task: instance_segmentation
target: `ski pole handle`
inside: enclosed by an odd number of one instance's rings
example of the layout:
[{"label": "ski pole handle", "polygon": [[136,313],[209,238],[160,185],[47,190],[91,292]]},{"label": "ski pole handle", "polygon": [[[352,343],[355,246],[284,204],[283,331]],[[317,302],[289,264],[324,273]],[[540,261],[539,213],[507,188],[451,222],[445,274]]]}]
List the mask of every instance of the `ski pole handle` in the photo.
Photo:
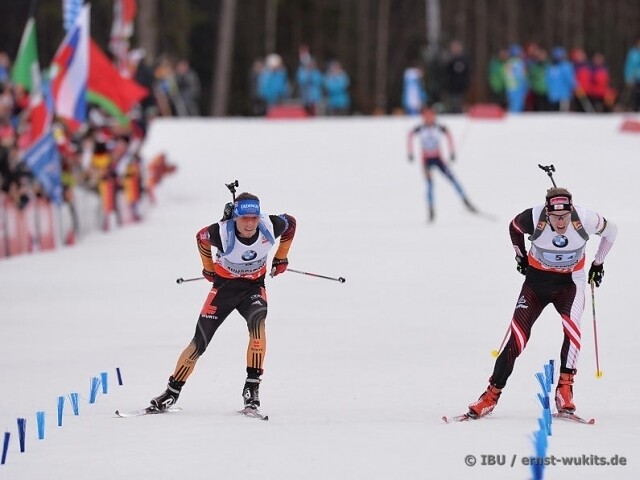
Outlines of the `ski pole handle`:
[{"label": "ski pole handle", "polygon": [[322,275],[314,273],[297,270],[289,268],[285,271],[316,277],[325,279],[330,280],[337,281],[340,283],[345,283],[346,279],[343,277],[334,277]]},{"label": "ski pole handle", "polygon": [[176,283],[179,284],[186,282],[201,280],[205,278],[202,275],[201,277],[197,277],[184,279],[181,277],[176,279]]}]

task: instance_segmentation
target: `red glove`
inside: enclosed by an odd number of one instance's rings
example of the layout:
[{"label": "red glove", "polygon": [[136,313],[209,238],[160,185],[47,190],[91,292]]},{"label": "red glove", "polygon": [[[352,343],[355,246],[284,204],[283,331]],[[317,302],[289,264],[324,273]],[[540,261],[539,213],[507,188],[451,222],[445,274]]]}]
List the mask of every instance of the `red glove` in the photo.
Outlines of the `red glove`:
[{"label": "red glove", "polygon": [[202,274],[206,280],[212,283],[213,283],[215,275],[215,273],[214,272],[203,269],[202,272]]},{"label": "red glove", "polygon": [[288,259],[286,258],[283,259],[273,258],[272,262],[272,266],[270,276],[274,277],[286,271],[288,266]]}]

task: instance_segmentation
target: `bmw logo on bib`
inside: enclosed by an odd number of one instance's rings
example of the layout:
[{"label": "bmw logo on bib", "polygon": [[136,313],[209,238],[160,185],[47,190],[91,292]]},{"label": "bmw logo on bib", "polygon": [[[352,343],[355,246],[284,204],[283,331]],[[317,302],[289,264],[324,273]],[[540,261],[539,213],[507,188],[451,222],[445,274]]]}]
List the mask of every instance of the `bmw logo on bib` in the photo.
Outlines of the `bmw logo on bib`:
[{"label": "bmw logo on bib", "polygon": [[552,241],[553,245],[560,248],[565,247],[567,246],[568,242],[568,240],[566,236],[562,235],[556,235],[553,239]]},{"label": "bmw logo on bib", "polygon": [[248,250],[243,253],[241,258],[245,261],[249,261],[254,260],[257,256],[257,252],[256,252],[252,250]]}]

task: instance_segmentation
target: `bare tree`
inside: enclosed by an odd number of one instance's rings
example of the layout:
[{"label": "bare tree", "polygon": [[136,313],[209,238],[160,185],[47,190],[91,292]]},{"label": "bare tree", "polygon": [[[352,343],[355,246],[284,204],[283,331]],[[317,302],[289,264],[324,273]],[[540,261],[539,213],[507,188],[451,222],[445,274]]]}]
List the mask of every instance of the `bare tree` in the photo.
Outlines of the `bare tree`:
[{"label": "bare tree", "polygon": [[376,55],[376,77],[375,89],[376,109],[380,112],[386,112],[388,95],[387,88],[387,80],[389,37],[389,24],[390,0],[380,0],[378,5],[377,26]]},{"label": "bare tree", "polygon": [[214,77],[211,108],[211,114],[214,116],[223,116],[227,114],[227,109],[231,76],[231,59],[233,54],[236,10],[236,0],[223,0],[222,3],[216,57],[214,64]]},{"label": "bare tree", "polygon": [[265,30],[265,49],[264,54],[276,53],[276,37],[277,15],[277,0],[266,0]]},{"label": "bare tree", "polygon": [[486,70],[480,67],[488,64],[490,54],[488,44],[488,23],[487,0],[477,0],[474,2],[476,19],[475,32],[475,54],[473,58],[472,79],[472,88],[474,100],[480,98],[486,98],[487,92]]},{"label": "bare tree", "polygon": [[136,29],[138,33],[138,38],[139,44],[146,52],[146,58],[150,61],[155,61],[157,54],[157,34],[158,0],[138,0],[138,12]]},{"label": "bare tree", "polygon": [[357,48],[355,77],[358,88],[355,96],[358,109],[369,112],[371,94],[369,70],[370,67],[369,56],[371,37],[370,20],[370,0],[358,0],[358,15],[357,13],[358,23]]}]

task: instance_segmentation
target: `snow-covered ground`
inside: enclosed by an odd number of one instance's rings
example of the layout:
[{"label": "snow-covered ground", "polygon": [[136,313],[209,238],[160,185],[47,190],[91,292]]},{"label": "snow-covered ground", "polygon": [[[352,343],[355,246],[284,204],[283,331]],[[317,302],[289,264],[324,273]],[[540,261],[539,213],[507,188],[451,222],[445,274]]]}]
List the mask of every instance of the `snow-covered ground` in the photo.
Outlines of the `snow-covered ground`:
[{"label": "snow-covered ground", "polygon": [[[597,418],[593,426],[554,421],[547,455],[588,459],[592,465],[545,467],[545,479],[640,478],[637,338],[640,333],[634,307],[640,225],[638,184],[640,177],[640,135],[619,133],[622,116],[523,115],[494,122],[442,115],[459,147],[453,169],[474,203],[497,217],[497,222],[467,213],[445,178],[436,171],[437,222],[427,225],[423,179],[419,164],[406,162],[406,135],[419,119],[403,117],[277,121],[237,119],[156,121],[144,150],[148,156],[164,150],[179,169],[158,188],[159,201],[143,223],[107,233],[92,233],[70,249],[0,260],[0,433],[12,432],[5,465],[0,466],[0,479],[88,478],[187,479],[330,479],[532,478],[522,459],[534,454],[532,435],[538,428],[540,387],[535,376],[551,358],[558,362],[563,329],[552,306],[542,314],[492,417],[481,421],[446,425],[440,417],[461,413],[484,390],[493,366],[492,350],[499,348],[523,279],[517,272],[506,226],[515,214],[542,201],[551,182],[537,164],[555,164],[557,184],[573,191],[575,203],[597,210],[619,226],[618,239],[605,264],[605,280],[595,294],[602,379],[596,378],[592,313],[589,295],[583,319],[583,349],[574,393],[580,415]],[[176,277],[199,277],[201,266],[193,237],[198,229],[217,220],[230,195],[224,184],[239,179],[239,190],[258,194],[267,213],[291,213],[299,224],[289,258],[291,268],[346,278],[345,284],[292,273],[269,279],[268,352],[260,395],[269,423],[239,417],[247,337],[243,319],[234,312],[218,332],[185,388],[178,404],[185,410],[167,415],[118,420],[112,412],[141,408],[163,390],[180,352],[192,337],[198,312],[210,286],[204,281],[176,284]],[[67,400],[63,427],[56,426],[57,398],[73,392],[80,393],[80,415],[73,416]],[[109,392],[88,404],[90,378],[108,372]],[[18,451],[16,420],[27,418],[26,453]],[[37,439],[36,411],[46,410],[46,439]],[[596,466],[594,457],[625,457],[627,465]],[[491,465],[488,455],[505,456],[506,465]],[[589,242],[589,262],[593,257],[598,239]],[[464,464],[468,454],[478,458],[475,467]],[[116,384],[116,367],[122,372],[123,386]]]}]

